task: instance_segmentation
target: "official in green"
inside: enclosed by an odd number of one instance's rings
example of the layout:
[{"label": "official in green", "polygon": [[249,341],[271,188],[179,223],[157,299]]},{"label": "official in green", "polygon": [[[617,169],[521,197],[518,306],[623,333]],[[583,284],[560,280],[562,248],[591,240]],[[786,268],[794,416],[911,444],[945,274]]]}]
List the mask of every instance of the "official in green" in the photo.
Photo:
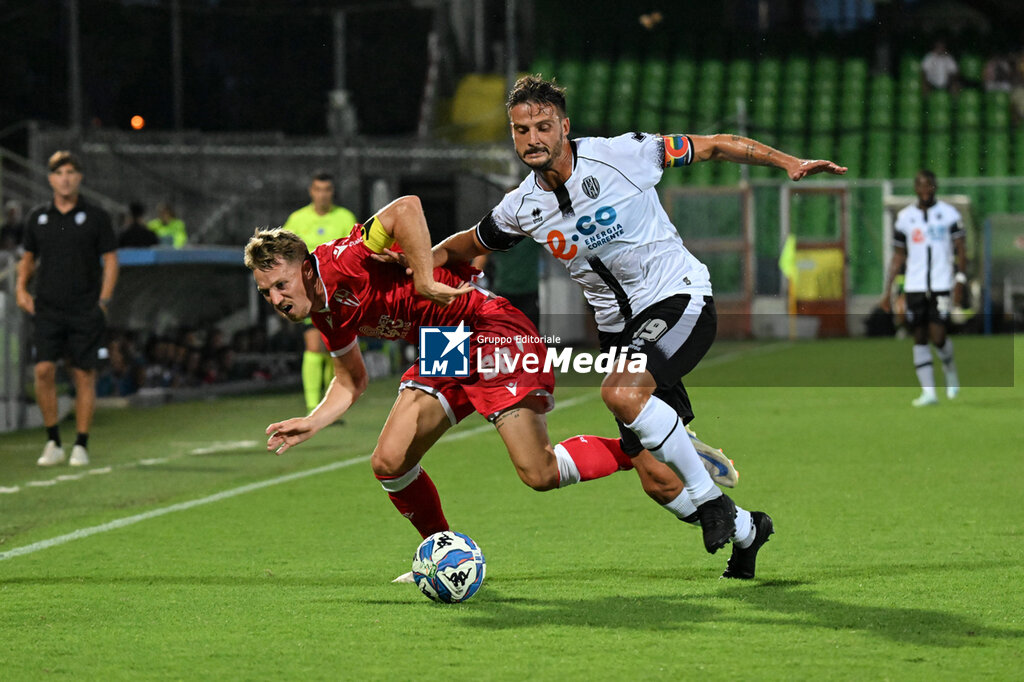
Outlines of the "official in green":
[{"label": "official in green", "polygon": [[[334,178],[330,172],[318,171],[313,174],[309,188],[310,204],[293,212],[282,227],[293,232],[303,239],[310,251],[320,245],[349,235],[356,221],[355,216],[350,210],[334,204]],[[333,366],[316,329],[308,319],[304,331],[305,350],[303,354],[302,367],[303,388],[307,410],[312,411],[319,403],[333,375]]]}]

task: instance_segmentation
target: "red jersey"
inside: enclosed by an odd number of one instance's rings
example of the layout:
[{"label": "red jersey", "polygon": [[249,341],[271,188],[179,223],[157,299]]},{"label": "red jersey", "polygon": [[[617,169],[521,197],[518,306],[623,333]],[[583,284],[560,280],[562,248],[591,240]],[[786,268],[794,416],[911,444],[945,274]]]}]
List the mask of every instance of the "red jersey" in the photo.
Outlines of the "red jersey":
[{"label": "red jersey", "polygon": [[[312,252],[314,264],[325,290],[328,303],[325,309],[312,312],[310,316],[331,355],[338,356],[349,350],[359,336],[405,340],[417,346],[420,326],[458,326],[461,321],[472,327],[487,296],[478,290],[459,297],[444,308],[417,294],[411,276],[400,266],[376,261],[371,257],[375,252],[364,240],[363,234],[371,235],[374,243],[390,244],[390,240],[373,231],[384,231],[372,217],[365,225],[357,225],[349,236],[323,244]],[[434,270],[434,280],[457,288],[480,272],[473,266],[461,265],[453,269],[439,267]]]}]

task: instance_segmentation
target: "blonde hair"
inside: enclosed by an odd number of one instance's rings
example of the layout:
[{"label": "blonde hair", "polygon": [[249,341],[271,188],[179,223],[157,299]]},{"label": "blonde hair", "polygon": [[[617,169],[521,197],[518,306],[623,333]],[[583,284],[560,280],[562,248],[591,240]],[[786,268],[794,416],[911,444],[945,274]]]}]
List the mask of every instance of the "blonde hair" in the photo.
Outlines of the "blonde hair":
[{"label": "blonde hair", "polygon": [[308,249],[304,241],[294,233],[279,227],[280,228],[257,228],[245,247],[244,254],[244,261],[247,268],[251,270],[268,270],[274,267],[280,260],[284,262],[300,262],[306,259],[309,254]]}]

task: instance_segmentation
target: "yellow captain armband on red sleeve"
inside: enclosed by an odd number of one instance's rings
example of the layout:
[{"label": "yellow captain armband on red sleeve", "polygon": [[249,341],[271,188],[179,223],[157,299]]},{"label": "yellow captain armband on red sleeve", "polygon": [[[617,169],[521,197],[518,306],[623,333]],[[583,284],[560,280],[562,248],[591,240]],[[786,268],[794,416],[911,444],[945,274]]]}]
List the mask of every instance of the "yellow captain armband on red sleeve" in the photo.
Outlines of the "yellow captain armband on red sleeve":
[{"label": "yellow captain armband on red sleeve", "polygon": [[379,254],[388,249],[395,243],[394,237],[388,234],[374,215],[362,227],[363,241],[370,250]]},{"label": "yellow captain armband on red sleeve", "polygon": [[664,159],[664,167],[675,167],[689,165],[693,160],[693,146],[692,141],[688,135],[676,134],[678,135],[663,135]]}]

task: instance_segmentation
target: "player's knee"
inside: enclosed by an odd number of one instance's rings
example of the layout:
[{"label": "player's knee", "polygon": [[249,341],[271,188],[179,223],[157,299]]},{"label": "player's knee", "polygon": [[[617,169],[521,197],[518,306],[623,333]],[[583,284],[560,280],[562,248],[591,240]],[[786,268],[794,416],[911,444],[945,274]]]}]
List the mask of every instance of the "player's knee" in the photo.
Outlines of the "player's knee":
[{"label": "player's knee", "polygon": [[629,423],[635,420],[645,401],[645,393],[635,387],[612,385],[602,385],[601,393],[602,399],[610,411],[623,422]]},{"label": "player's knee", "polygon": [[35,364],[34,371],[34,376],[37,381],[54,381],[56,376],[56,367],[54,363],[46,362]]},{"label": "player's knee", "polygon": [[557,466],[547,468],[519,469],[518,472],[520,477],[524,484],[536,491],[542,492],[558,488],[559,480],[559,476]]},{"label": "player's knee", "polygon": [[371,457],[371,464],[372,470],[375,476],[388,478],[400,476],[406,472],[405,467],[405,459],[401,453],[396,453],[378,445]]}]

